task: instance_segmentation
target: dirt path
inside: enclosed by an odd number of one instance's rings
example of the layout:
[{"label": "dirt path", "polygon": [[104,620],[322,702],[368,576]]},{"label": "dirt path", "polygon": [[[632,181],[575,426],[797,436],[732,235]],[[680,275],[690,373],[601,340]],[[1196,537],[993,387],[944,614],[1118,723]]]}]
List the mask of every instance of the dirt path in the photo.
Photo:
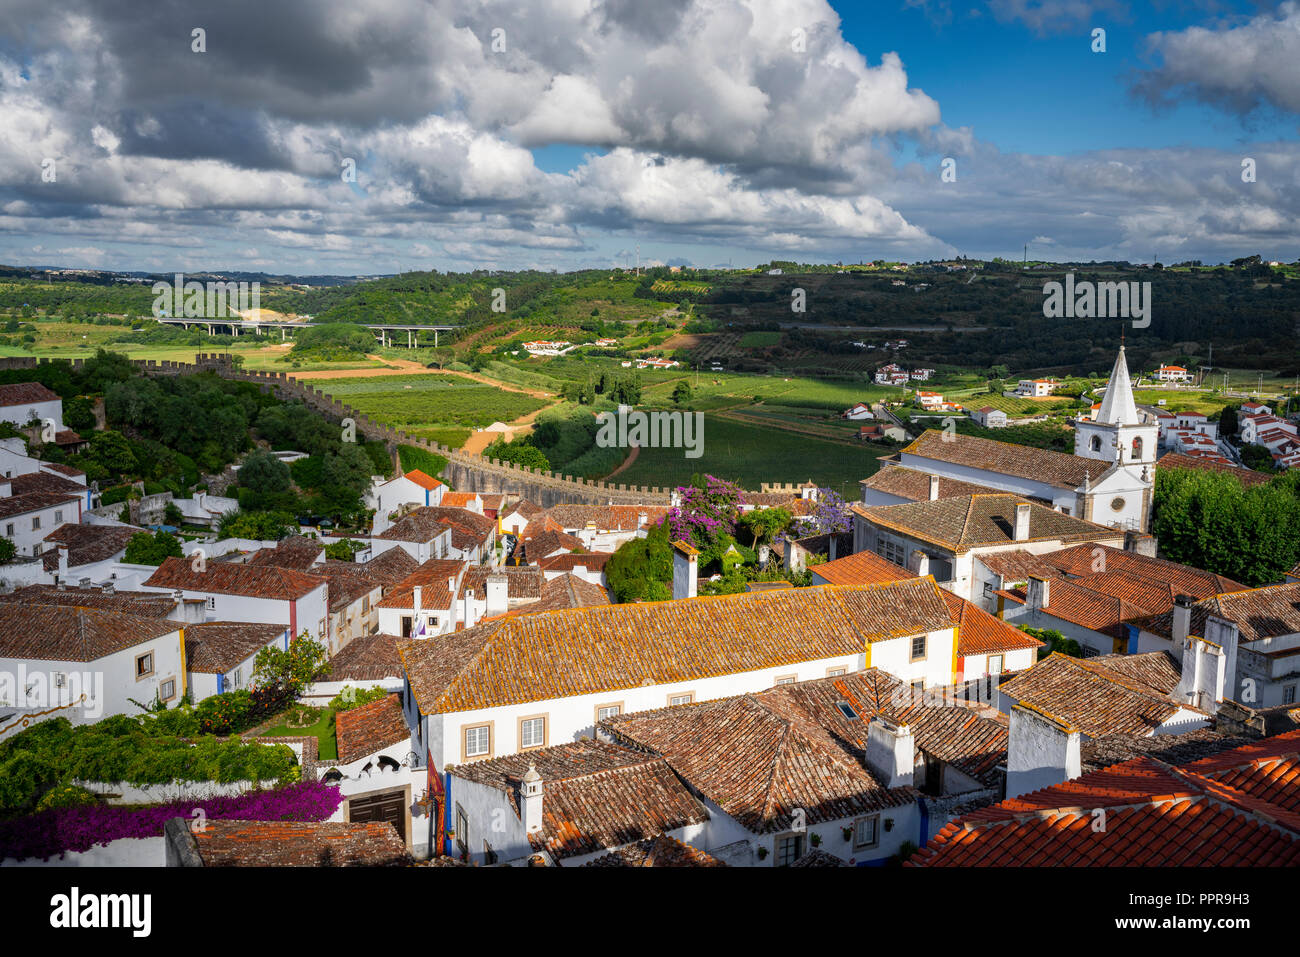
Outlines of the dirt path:
[{"label": "dirt path", "polygon": [[602,481],[608,481],[631,467],[636,461],[639,455],[639,446],[631,445],[629,455],[620,466],[606,476]]}]

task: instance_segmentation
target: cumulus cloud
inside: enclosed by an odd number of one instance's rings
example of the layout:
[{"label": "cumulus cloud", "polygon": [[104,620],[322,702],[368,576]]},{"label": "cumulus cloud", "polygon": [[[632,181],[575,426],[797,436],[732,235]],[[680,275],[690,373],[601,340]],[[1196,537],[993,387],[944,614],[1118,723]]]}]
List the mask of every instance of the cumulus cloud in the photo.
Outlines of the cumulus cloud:
[{"label": "cumulus cloud", "polygon": [[1134,90],[1157,104],[1183,97],[1191,97],[1232,112],[1245,114],[1265,105],[1290,113],[1300,112],[1300,4],[1285,1],[1275,13],[1259,15],[1240,25],[1224,25],[1212,29],[1196,26],[1179,32],[1155,33],[1148,38],[1148,48],[1163,60],[1160,66],[1135,78]]}]

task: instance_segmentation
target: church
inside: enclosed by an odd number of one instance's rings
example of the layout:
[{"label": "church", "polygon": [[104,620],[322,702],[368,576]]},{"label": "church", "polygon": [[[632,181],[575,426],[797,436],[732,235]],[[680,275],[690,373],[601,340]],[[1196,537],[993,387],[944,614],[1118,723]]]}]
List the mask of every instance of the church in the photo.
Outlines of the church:
[{"label": "church", "polygon": [[[922,498],[928,485],[930,499],[974,492],[1011,492],[1077,518],[1138,533],[1148,533],[1159,427],[1153,416],[1137,408],[1122,344],[1096,417],[1076,419],[1074,455],[931,429],[894,455],[882,459],[881,471],[861,483],[864,506],[890,505]],[[940,480],[926,483],[917,473],[925,473]],[[902,488],[919,489],[920,494],[903,494]],[[908,482],[903,479],[914,476],[920,482]]]}]

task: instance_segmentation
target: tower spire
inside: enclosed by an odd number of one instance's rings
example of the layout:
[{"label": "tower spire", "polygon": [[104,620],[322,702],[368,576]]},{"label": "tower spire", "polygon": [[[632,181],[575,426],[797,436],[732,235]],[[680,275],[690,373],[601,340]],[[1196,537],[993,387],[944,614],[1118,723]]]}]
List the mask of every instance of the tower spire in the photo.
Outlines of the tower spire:
[{"label": "tower spire", "polygon": [[1121,343],[1117,358],[1108,382],[1101,406],[1096,417],[1096,422],[1116,425],[1130,425],[1137,424],[1139,420],[1130,380],[1123,343]]}]

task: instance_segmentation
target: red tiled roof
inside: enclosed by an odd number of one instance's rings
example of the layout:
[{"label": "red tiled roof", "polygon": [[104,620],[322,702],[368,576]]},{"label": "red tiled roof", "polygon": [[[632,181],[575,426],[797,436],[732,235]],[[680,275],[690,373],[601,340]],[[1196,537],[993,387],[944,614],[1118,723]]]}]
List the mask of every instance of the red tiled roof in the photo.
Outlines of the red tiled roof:
[{"label": "red tiled roof", "polygon": [[[860,486],[915,502],[929,500],[930,473],[901,466],[889,466],[881,468],[870,477],[859,482]],[[978,484],[939,476],[938,498],[948,498],[956,496],[985,493],[997,493],[998,490]]]},{"label": "red tiled roof", "polygon": [[448,587],[449,578],[458,583],[462,573],[467,567],[465,561],[452,559],[432,559],[420,565],[406,577],[388,589],[376,607],[383,608],[414,608],[414,587],[421,586],[421,609],[450,609],[453,593]]},{"label": "red tiled roof", "polygon": [[0,385],[0,407],[9,407],[42,403],[59,400],[59,395],[40,383],[33,382]]},{"label": "red tiled roof", "polygon": [[210,867],[231,866],[390,866],[407,864],[410,860],[405,845],[390,822],[348,823],[334,822],[208,820],[204,828],[192,834],[203,864]]},{"label": "red tiled roof", "polygon": [[109,526],[74,523],[64,523],[48,534],[44,541],[52,544],[42,556],[43,566],[46,571],[56,570],[58,566],[58,545],[66,545],[68,550],[68,567],[72,568],[110,559],[124,551],[131,537],[144,530],[133,526]]},{"label": "red tiled roof", "polygon": [[950,435],[940,430],[931,429],[926,431],[912,443],[900,450],[900,455],[911,455],[1039,481],[1058,487],[1076,490],[1084,486],[1085,476],[1094,483],[1114,465],[1106,461],[960,434]]},{"label": "red tiled roof", "polygon": [[143,584],[149,586],[280,600],[297,600],[328,583],[321,577],[287,568],[209,561],[202,572],[193,569],[189,558],[168,557]]},{"label": "red tiled roof", "polygon": [[444,484],[439,480],[418,469],[414,469],[404,473],[404,477],[415,484],[427,490],[433,490]]},{"label": "red tiled roof", "polygon": [[871,584],[918,577],[914,573],[883,558],[869,551],[861,551],[845,557],[809,567],[813,574],[834,585]]},{"label": "red tiled roof", "polygon": [[1268,483],[1273,476],[1245,468],[1239,468],[1233,465],[1174,452],[1169,452],[1159,458],[1156,463],[1156,469],[1179,468],[1218,472],[1234,476],[1246,487]]},{"label": "red tiled roof", "polygon": [[346,682],[379,680],[387,678],[401,678],[402,666],[396,650],[397,643],[402,640],[398,636],[376,633],[355,637],[331,657],[329,680]]},{"label": "red tiled roof", "polygon": [[910,866],[1271,866],[1300,864],[1300,815],[1259,795],[1276,795],[1265,786],[1254,794],[1197,770],[1198,766],[1216,766],[1244,748],[1178,768],[1145,756],[980,810],[945,826],[932,841],[906,863]]},{"label": "red tiled roof", "polygon": [[580,553],[567,553],[555,555],[540,560],[537,564],[543,571],[561,571],[570,572],[581,566],[593,572],[603,571],[612,554],[607,552],[582,552]]},{"label": "red tiled roof", "polygon": [[286,630],[283,625],[239,622],[204,622],[186,625],[184,629],[186,668],[192,673],[221,674],[233,669],[265,647],[283,636]]},{"label": "red tiled roof", "polygon": [[683,843],[663,833],[657,837],[637,842],[592,860],[582,866],[589,867],[723,867],[729,866],[705,852]]},{"label": "red tiled roof", "polygon": [[291,535],[277,542],[274,547],[259,549],[247,560],[247,564],[256,566],[270,565],[302,571],[308,571],[319,561],[323,560],[324,546],[317,541],[301,535]]},{"label": "red tiled roof", "polygon": [[91,662],[104,656],[178,631],[182,627],[179,623],[164,619],[123,614],[83,607],[70,607],[58,605],[24,605],[17,603],[2,603],[0,607],[0,657],[62,661]]},{"label": "red tiled roof", "polygon": [[[1272,585],[1215,595],[1198,601],[1192,608],[1190,633],[1204,638],[1205,622],[1211,614],[1237,624],[1241,641],[1250,642],[1293,634],[1300,632],[1300,581],[1288,584]],[[1137,622],[1143,629],[1154,634],[1168,637],[1172,635],[1172,610]]]},{"label": "red tiled roof", "polygon": [[348,764],[409,739],[411,734],[404,715],[399,695],[390,694],[364,705],[337,712],[335,719],[339,763]]},{"label": "red tiled roof", "polygon": [[944,590],[943,596],[958,627],[958,657],[973,655],[994,654],[1015,650],[1040,648],[1043,643],[1017,628],[1012,626],[961,597]]}]

